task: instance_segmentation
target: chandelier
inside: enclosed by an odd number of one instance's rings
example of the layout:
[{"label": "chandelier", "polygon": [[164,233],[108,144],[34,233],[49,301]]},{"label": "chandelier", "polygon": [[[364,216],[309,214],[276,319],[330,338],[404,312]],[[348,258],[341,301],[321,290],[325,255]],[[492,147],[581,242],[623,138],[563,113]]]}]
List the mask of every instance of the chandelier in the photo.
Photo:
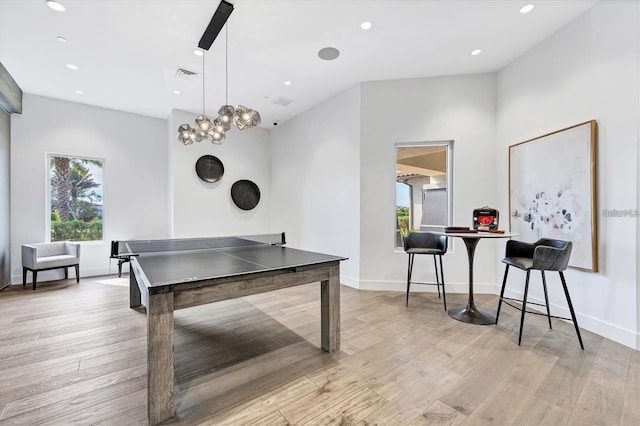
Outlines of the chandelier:
[{"label": "chandelier", "polygon": [[[202,114],[195,119],[195,127],[192,127],[187,124],[180,125],[178,129],[178,140],[187,146],[194,142],[200,142],[205,139],[210,141],[215,144],[221,144],[225,140],[226,134],[230,129],[232,124],[241,130],[258,126],[261,122],[260,114],[255,110],[246,107],[242,105],[235,107],[228,103],[228,27],[223,23],[225,26],[225,104],[221,106],[218,112],[218,116],[213,120],[206,116],[205,111],[205,69],[204,54],[202,55],[203,61],[202,69],[203,83],[203,101]],[[208,47],[203,47],[203,41],[216,17],[220,9],[220,5],[204,35],[199,46],[204,50],[208,50]],[[231,13],[228,10],[226,18]],[[214,40],[217,33],[213,36]],[[222,1],[221,5],[226,2]]]}]

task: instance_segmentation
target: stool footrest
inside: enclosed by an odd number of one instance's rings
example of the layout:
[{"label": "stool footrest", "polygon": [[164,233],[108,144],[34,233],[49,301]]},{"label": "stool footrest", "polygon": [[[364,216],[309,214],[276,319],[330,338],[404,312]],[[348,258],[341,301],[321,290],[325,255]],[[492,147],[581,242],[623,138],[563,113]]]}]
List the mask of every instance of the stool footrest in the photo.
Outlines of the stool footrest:
[{"label": "stool footrest", "polygon": [[[506,297],[502,297],[502,300],[506,302],[504,303],[507,303],[506,300],[514,301],[522,303],[523,301],[520,299]],[[547,306],[544,304],[533,302],[532,302],[528,300],[527,303],[529,305],[533,305],[545,307]]]},{"label": "stool footrest", "polygon": [[[526,310],[525,311],[526,313],[531,314],[546,316],[548,316],[552,318],[561,319],[565,320],[572,321],[572,318],[557,316],[553,315],[549,315],[545,313],[541,312]],[[509,301],[513,301],[522,302],[522,300],[510,298],[505,298],[503,297],[502,299],[504,303],[520,311],[522,311],[522,307],[517,306],[510,303]],[[529,304],[534,304],[540,306],[544,306],[546,305],[536,303],[528,302],[526,303]]]}]

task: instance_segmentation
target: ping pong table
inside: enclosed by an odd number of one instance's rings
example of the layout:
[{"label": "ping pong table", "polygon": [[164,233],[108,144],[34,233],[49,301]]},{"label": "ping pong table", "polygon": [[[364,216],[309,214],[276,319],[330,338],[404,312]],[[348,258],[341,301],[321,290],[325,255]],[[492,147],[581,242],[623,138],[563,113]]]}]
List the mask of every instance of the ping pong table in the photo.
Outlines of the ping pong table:
[{"label": "ping pong table", "polygon": [[284,247],[286,237],[283,233],[268,235],[187,239],[117,241],[117,254],[130,256],[130,308],[145,306],[147,315],[148,419],[150,424],[154,425],[174,417],[174,358],[173,341],[174,333],[173,314],[174,310],[320,281],[321,292],[321,347],[329,353],[340,349],[340,304],[339,263],[347,258]]}]

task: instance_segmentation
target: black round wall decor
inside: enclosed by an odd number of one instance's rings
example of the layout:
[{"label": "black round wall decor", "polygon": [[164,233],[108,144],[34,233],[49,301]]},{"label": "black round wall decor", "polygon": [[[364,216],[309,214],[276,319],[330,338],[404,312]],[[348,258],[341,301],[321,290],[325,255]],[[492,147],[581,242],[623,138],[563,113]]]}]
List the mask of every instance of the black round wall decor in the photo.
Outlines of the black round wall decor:
[{"label": "black round wall decor", "polygon": [[224,168],[223,164],[217,157],[210,155],[204,155],[199,158],[196,163],[195,167],[198,177],[204,181],[209,182],[215,182],[221,179],[224,173]]},{"label": "black round wall decor", "polygon": [[234,183],[231,188],[231,197],[236,206],[244,210],[250,210],[256,207],[260,199],[260,191],[258,186],[254,182],[244,179],[243,180],[239,180]]}]

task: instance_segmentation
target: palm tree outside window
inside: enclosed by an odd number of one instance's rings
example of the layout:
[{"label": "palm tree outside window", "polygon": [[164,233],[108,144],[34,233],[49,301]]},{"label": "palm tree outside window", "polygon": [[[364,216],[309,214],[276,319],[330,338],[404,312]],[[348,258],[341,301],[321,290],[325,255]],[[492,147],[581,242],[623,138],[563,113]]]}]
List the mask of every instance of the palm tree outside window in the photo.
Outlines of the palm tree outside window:
[{"label": "palm tree outside window", "polygon": [[98,241],[103,239],[103,185],[104,159],[54,154],[48,154],[49,174],[49,233],[50,241]]}]

